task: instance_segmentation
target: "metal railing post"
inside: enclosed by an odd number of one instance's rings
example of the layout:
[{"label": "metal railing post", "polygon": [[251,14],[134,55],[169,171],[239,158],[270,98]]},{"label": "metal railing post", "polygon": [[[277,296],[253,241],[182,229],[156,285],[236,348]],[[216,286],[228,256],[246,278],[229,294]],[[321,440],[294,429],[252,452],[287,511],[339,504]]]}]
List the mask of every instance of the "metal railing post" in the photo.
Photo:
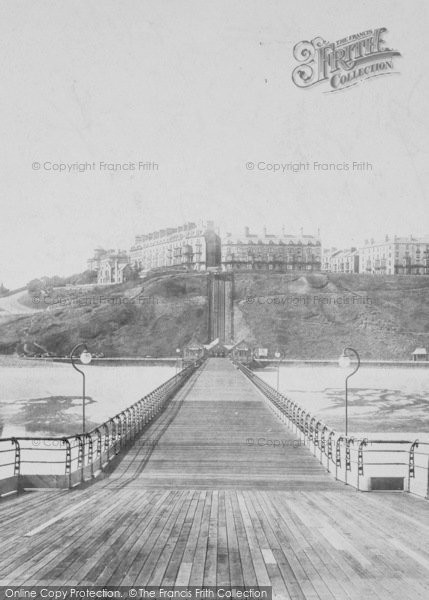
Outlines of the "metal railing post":
[{"label": "metal railing post", "polygon": [[90,474],[91,480],[94,476],[93,461],[93,442],[91,433],[87,433],[86,432],[85,437],[88,441],[88,461],[90,468]]},{"label": "metal railing post", "polygon": [[330,463],[333,462],[333,458],[332,441],[335,436],[335,432],[331,431],[328,437],[327,450],[327,459],[328,457],[327,465],[327,469],[329,473],[330,471]]},{"label": "metal railing post", "polygon": [[99,428],[95,428],[95,432],[97,435],[97,439],[96,454],[99,458],[99,467],[101,471],[102,469],[102,436],[101,432]]},{"label": "metal railing post", "polygon": [[316,420],[316,418],[314,416],[310,418],[309,425],[309,438],[314,444],[314,423]]},{"label": "metal railing post", "polygon": [[109,425],[107,424],[111,422],[112,421],[106,422],[103,424],[104,432],[104,450],[106,454],[107,463],[108,461],[109,463],[109,458],[110,436]]},{"label": "metal railing post", "polygon": [[321,424],[321,421],[317,419],[314,431],[314,445],[318,447],[319,447],[319,428]]},{"label": "metal railing post", "polygon": [[289,420],[291,420],[290,408],[291,406],[291,400],[288,398],[286,398],[286,414]]},{"label": "metal railing post", "polygon": [[124,410],[125,418],[125,445],[127,445],[127,443],[131,441],[131,431],[132,415],[131,410],[132,409],[128,408]]},{"label": "metal railing post", "polygon": [[361,489],[360,488],[360,476],[363,476],[364,472],[364,464],[363,447],[367,445],[368,441],[366,437],[364,439],[360,441],[358,448],[358,464],[357,485],[357,490]]},{"label": "metal railing post", "polygon": [[418,448],[419,444],[419,440],[417,438],[411,445],[409,450],[408,479],[408,491],[410,491],[411,485],[411,479],[416,477],[415,476],[415,449]]},{"label": "metal railing post", "polygon": [[347,486],[348,482],[347,472],[352,470],[351,469],[351,459],[350,444],[354,444],[354,438],[352,437],[346,437],[345,442],[346,440],[346,446],[345,467],[345,483]]},{"label": "metal railing post", "polygon": [[[297,433],[297,412],[298,408],[296,403],[294,402],[292,402],[292,420],[293,424],[295,427],[295,433]],[[292,430],[293,432],[293,427]]]},{"label": "metal railing post", "polygon": [[296,414],[296,433],[301,432],[302,430],[302,423],[301,425],[303,414],[303,409],[297,405]]},{"label": "metal railing post", "polygon": [[120,449],[122,450],[126,443],[126,415],[123,410],[119,415],[119,419],[120,427],[119,426],[120,432]]},{"label": "metal railing post", "polygon": [[311,414],[308,412],[306,412],[305,423],[304,422],[305,430],[305,435],[308,439],[310,443],[311,439],[309,429],[309,425],[311,417]]},{"label": "metal railing post", "polygon": [[11,442],[14,446],[15,450],[14,459],[14,477],[16,477],[16,492],[19,493],[20,491],[20,481],[21,459],[21,454],[20,445],[16,437],[12,437]]},{"label": "metal railing post", "polygon": [[144,403],[145,405],[144,399],[141,399],[139,402],[139,432],[141,432],[143,430],[145,422],[144,424],[144,421],[145,416],[144,409]]},{"label": "metal railing post", "polygon": [[325,424],[322,429],[321,435],[320,454],[320,460],[323,465],[323,455],[326,455],[326,441],[325,434],[328,429],[328,428]]},{"label": "metal railing post", "polygon": [[325,454],[326,441],[325,438],[325,433],[327,430],[328,429],[326,425],[322,423],[321,424],[323,425],[322,430],[320,434],[320,448],[321,460],[324,453]]},{"label": "metal railing post", "polygon": [[115,455],[118,455],[120,451],[122,435],[122,428],[121,419],[120,415],[117,415],[113,418],[118,420],[115,423],[115,438],[114,449]]},{"label": "metal railing post", "polygon": [[[115,420],[116,417],[112,417],[109,422],[111,423],[111,433],[110,438],[113,451],[116,456],[116,449],[117,443],[116,445],[117,433],[117,424]],[[110,454],[110,449],[109,451],[109,456]]]},{"label": "metal railing post", "polygon": [[65,472],[66,478],[68,475],[68,488],[71,489],[72,485],[72,469],[71,450],[71,446],[70,442],[68,438],[63,438],[62,440],[66,447],[65,450],[66,450],[65,465]]},{"label": "metal railing post", "polygon": [[336,467],[335,474],[335,478],[338,479],[338,468],[341,467],[341,450],[340,445],[343,439],[344,439],[342,435],[337,438],[336,445],[336,462],[335,460]]},{"label": "metal railing post", "polygon": [[84,441],[81,434],[77,434],[76,433],[75,438],[78,442],[78,468],[80,468],[81,472],[81,481],[83,484],[84,480],[84,472],[85,454]]}]

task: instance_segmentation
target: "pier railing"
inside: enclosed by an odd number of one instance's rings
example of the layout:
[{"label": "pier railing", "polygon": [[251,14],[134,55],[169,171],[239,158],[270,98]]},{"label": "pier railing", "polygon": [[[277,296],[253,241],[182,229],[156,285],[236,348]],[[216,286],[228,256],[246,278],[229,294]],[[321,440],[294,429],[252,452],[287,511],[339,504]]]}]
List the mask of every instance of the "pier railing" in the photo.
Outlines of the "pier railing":
[{"label": "pier railing", "polygon": [[71,488],[84,482],[92,480],[110,467],[112,463],[135,439],[163,408],[169,399],[173,397],[200,365],[203,360],[199,360],[190,365],[130,406],[97,427],[83,434],[60,437],[22,437],[0,438],[0,496],[9,493],[31,488]]},{"label": "pier railing", "polygon": [[389,440],[365,438],[359,439],[333,430],[320,419],[304,409],[298,404],[277,391],[241,363],[234,363],[247,376],[262,393],[267,400],[269,406],[281,421],[285,423],[310,450],[325,468],[337,479],[362,491],[403,490],[425,498],[429,497],[429,443],[416,440]]}]

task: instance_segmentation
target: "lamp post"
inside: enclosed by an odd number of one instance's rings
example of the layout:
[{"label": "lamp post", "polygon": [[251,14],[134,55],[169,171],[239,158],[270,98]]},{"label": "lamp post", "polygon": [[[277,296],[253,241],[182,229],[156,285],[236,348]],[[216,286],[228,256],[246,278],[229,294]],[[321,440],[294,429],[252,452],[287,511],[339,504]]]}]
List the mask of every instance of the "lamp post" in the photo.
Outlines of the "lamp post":
[{"label": "lamp post", "polygon": [[179,357],[181,352],[180,348],[176,348],[176,357],[177,355],[176,364],[176,378],[179,370]]},{"label": "lamp post", "polygon": [[71,363],[74,369],[79,372],[82,376],[83,380],[82,403],[82,433],[85,434],[86,433],[85,412],[85,405],[86,401],[85,390],[85,373],[76,366],[74,359],[74,354],[78,348],[82,347],[83,349],[79,357],[81,363],[85,365],[91,364],[92,357],[91,353],[87,349],[86,343],[80,343],[75,345],[71,351],[70,356]]},{"label": "lamp post", "polygon": [[278,360],[277,367],[277,393],[279,390],[279,377],[280,369],[279,371],[281,359],[281,353],[278,351],[276,351],[274,355],[277,360]]},{"label": "lamp post", "polygon": [[354,370],[346,377],[345,382],[345,434],[346,440],[348,435],[348,382],[349,378],[355,374],[358,370],[360,366],[360,357],[357,351],[350,347],[345,347],[342,354],[339,358],[339,366],[343,368],[348,368],[351,364],[351,360],[349,355],[348,357],[348,353],[354,354],[357,360],[357,364]]}]

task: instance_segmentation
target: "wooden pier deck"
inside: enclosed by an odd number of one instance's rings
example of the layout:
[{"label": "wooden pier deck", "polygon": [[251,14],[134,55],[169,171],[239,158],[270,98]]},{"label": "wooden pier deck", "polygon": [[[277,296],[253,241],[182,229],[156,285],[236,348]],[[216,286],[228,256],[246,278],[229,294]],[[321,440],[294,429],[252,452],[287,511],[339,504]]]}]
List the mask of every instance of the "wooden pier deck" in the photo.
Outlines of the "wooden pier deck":
[{"label": "wooden pier deck", "polygon": [[226,359],[210,359],[190,380],[129,451],[111,476],[84,489],[30,493],[0,501],[0,585],[120,585],[273,586],[273,597],[282,599],[359,600],[365,598],[426,600],[429,596],[429,518],[427,501],[403,493],[360,493],[334,480],[274,416],[255,387]]}]

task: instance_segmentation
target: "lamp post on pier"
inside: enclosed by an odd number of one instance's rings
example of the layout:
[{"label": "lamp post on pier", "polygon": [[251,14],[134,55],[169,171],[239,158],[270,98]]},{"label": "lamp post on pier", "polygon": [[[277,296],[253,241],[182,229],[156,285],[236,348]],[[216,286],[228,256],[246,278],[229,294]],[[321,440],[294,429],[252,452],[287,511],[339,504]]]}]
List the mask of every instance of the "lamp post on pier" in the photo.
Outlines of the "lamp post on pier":
[{"label": "lamp post on pier", "polygon": [[176,377],[177,377],[179,369],[179,363],[181,350],[180,348],[176,348],[176,357],[177,355],[176,362]]},{"label": "lamp post on pier", "polygon": [[86,402],[85,389],[85,373],[76,366],[74,354],[78,348],[82,347],[82,351],[79,357],[80,361],[83,365],[87,365],[91,363],[92,359],[92,355],[88,350],[86,343],[80,343],[75,345],[71,351],[70,356],[71,363],[74,369],[79,372],[82,376],[83,380],[82,381],[83,385],[82,392],[82,432],[84,436],[86,432],[86,423],[85,406]]},{"label": "lamp post on pier", "polygon": [[279,390],[279,383],[280,365],[282,356],[280,352],[278,351],[277,350],[274,354],[275,358],[278,360],[277,367],[277,393]]},{"label": "lamp post on pier", "polygon": [[348,382],[349,378],[353,376],[358,370],[360,366],[360,357],[357,351],[350,347],[345,347],[342,354],[339,358],[338,362],[340,367],[345,368],[349,368],[351,365],[351,357],[347,354],[352,353],[356,357],[357,363],[353,371],[346,377],[345,382],[345,434],[346,440],[348,435]]}]

